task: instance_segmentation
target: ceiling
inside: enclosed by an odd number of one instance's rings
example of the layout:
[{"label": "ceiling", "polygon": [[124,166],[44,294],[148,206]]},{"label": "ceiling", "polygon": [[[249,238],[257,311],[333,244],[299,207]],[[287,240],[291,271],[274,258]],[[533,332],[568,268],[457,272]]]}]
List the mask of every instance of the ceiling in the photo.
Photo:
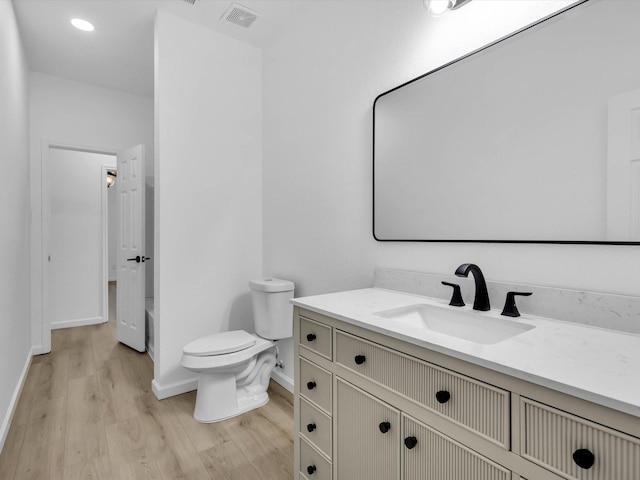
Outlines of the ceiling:
[{"label": "ceiling", "polygon": [[[163,10],[242,41],[261,47],[274,40],[287,23],[296,22],[307,6],[317,0],[237,0],[238,4],[262,14],[248,29],[220,20],[234,0],[196,0],[194,6],[184,0],[13,0],[17,20],[31,70],[149,97],[153,97],[154,51],[153,24],[157,10]],[[89,21],[95,25],[95,32],[83,32],[71,26],[70,19],[78,17]]]}]

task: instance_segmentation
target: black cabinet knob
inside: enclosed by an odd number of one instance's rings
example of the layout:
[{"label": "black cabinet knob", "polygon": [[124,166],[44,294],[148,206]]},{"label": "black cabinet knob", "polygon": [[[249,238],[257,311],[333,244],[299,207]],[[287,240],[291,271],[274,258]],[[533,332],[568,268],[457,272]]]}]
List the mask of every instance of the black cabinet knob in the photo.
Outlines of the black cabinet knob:
[{"label": "black cabinet knob", "polygon": [[308,342],[312,342],[313,341],[317,338],[315,334],[311,333],[310,333],[308,334],[307,334],[306,338]]},{"label": "black cabinet knob", "polygon": [[577,449],[573,454],[573,459],[576,464],[581,468],[585,469],[589,469],[593,466],[595,461],[595,457],[593,453],[587,449]]},{"label": "black cabinet knob", "polygon": [[366,361],[366,357],[363,355],[356,355],[354,358],[354,360],[357,365],[361,365]]},{"label": "black cabinet knob", "polygon": [[381,422],[379,425],[379,429],[381,433],[386,433],[390,430],[391,426],[390,422]]},{"label": "black cabinet knob", "polygon": [[438,391],[435,396],[436,396],[436,400],[440,403],[443,404],[449,401],[451,396],[449,392],[448,391],[442,390],[443,391]]},{"label": "black cabinet knob", "polygon": [[417,445],[418,441],[416,437],[412,436],[405,438],[404,443],[407,449],[412,449]]},{"label": "black cabinet knob", "polygon": [[307,383],[307,386],[308,390],[313,390],[317,385],[315,381],[311,381]]},{"label": "black cabinet knob", "polygon": [[307,467],[307,473],[310,475],[314,474],[314,473],[317,469],[315,465],[311,465]]},{"label": "black cabinet knob", "polygon": [[315,423],[311,423],[306,426],[308,427],[306,427],[309,433],[313,432],[316,428],[316,424]]}]

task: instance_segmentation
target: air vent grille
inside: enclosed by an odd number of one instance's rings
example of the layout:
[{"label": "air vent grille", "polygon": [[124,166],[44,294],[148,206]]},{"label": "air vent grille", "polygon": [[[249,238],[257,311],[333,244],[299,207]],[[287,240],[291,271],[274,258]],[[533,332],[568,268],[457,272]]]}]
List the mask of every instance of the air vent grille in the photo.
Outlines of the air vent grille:
[{"label": "air vent grille", "polygon": [[235,3],[231,5],[231,6],[223,16],[220,20],[229,22],[245,28],[249,28],[260,15],[260,14],[245,7]]},{"label": "air vent grille", "polygon": [[192,5],[194,5],[195,4],[197,0],[183,0],[183,1]]}]

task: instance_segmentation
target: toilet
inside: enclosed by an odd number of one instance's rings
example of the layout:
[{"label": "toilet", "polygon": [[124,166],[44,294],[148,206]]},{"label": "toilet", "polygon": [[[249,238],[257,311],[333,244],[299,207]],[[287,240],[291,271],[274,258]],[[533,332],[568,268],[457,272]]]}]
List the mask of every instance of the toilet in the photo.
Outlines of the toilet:
[{"label": "toilet", "polygon": [[203,423],[216,422],[236,416],[266,404],[269,400],[267,390],[271,374],[276,364],[277,354],[276,340],[292,337],[292,307],[288,301],[293,297],[294,285],[291,281],[272,278],[249,281],[251,292],[254,315],[255,335],[242,330],[223,332],[203,337],[188,344],[183,348],[181,365],[188,370],[199,373],[199,379],[194,416],[197,421]]}]

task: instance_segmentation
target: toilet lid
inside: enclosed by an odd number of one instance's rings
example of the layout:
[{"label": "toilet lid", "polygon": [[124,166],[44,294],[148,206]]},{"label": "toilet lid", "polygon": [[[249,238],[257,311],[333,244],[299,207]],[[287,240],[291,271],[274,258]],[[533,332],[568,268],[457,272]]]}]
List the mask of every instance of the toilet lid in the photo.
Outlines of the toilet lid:
[{"label": "toilet lid", "polygon": [[184,354],[195,356],[205,356],[220,355],[240,351],[253,346],[256,342],[255,337],[244,331],[233,331],[223,332],[207,336],[194,341],[186,345],[183,350]]}]

